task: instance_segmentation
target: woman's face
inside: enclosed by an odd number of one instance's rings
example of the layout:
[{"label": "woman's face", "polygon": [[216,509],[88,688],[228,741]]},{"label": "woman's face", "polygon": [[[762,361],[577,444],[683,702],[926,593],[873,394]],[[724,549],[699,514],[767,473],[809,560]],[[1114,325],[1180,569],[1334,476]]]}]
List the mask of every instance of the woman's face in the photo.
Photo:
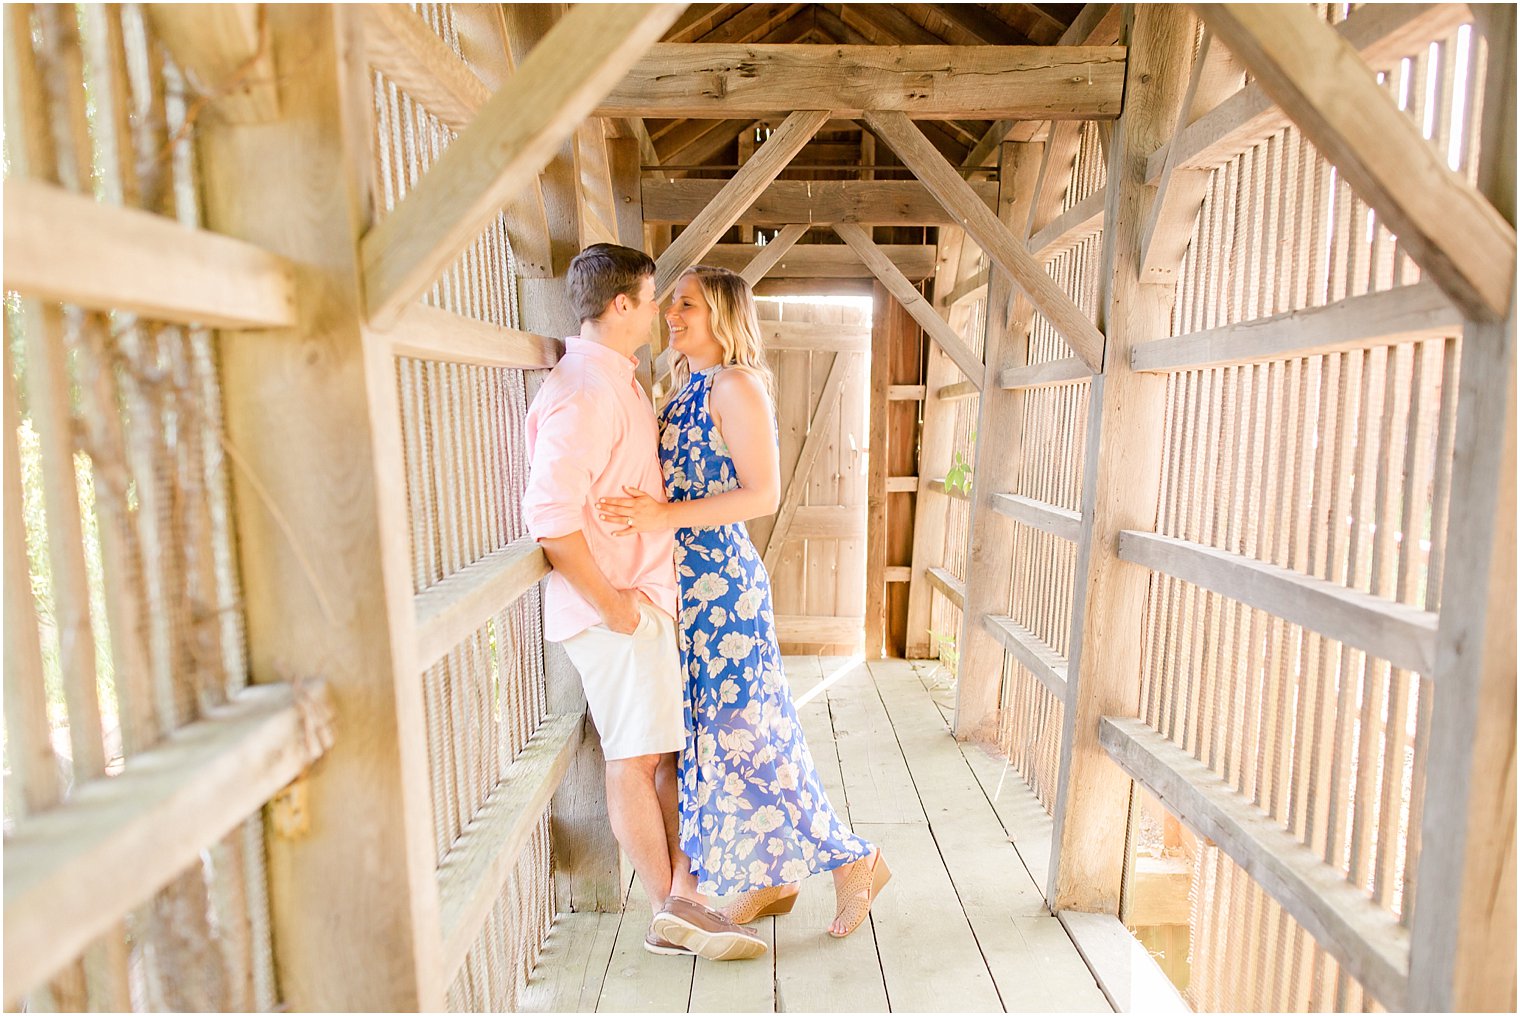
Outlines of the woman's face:
[{"label": "woman's face", "polygon": [[722,349],[711,330],[710,309],[695,275],[686,275],[679,280],[672,296],[671,304],[664,314],[670,331],[671,345],[679,353],[699,363],[718,363],[722,356]]}]

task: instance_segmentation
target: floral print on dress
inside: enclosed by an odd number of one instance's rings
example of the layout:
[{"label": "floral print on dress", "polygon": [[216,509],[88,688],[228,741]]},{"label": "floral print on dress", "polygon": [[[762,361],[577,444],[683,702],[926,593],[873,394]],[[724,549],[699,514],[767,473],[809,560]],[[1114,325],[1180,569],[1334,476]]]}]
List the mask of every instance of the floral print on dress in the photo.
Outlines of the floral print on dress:
[{"label": "floral print on dress", "polygon": [[[687,741],[680,759],[680,839],[704,894],[717,896],[794,882],[871,855],[872,845],[851,832],[830,805],[808,750],[782,666],[767,571],[743,524],[677,530],[675,557],[679,587],[679,646],[684,673]],[[708,410],[709,392],[720,367],[694,373],[661,412],[660,459],[668,500],[690,500],[726,492],[739,486],[732,460]]]}]

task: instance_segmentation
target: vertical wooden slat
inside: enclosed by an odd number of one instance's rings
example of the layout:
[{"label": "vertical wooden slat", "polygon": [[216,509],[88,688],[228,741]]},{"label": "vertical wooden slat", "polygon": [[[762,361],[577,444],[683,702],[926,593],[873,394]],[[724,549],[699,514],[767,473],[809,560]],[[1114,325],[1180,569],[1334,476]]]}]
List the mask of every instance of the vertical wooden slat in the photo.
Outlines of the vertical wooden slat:
[{"label": "vertical wooden slat", "polygon": [[904,330],[896,303],[880,281],[874,284],[872,341],[869,368],[869,432],[868,447],[866,569],[864,650],[866,659],[881,659],[885,652],[887,637],[887,591],[885,577],[887,554],[887,501],[886,484],[888,461],[888,388],[891,383],[892,352]]},{"label": "vertical wooden slat", "polygon": [[1104,267],[1105,371],[1091,383],[1083,504],[1067,706],[1064,715],[1048,898],[1053,908],[1117,913],[1122,876],[1124,828],[1114,817],[1125,813],[1130,781],[1107,758],[1096,737],[1102,715],[1135,715],[1138,709],[1140,625],[1148,572],[1119,561],[1116,552],[1118,530],[1154,528],[1166,380],[1133,373],[1128,367],[1130,345],[1167,330],[1175,288],[1142,284],[1139,273],[1146,156],[1160,147],[1176,119],[1184,92],[1193,31],[1192,17],[1174,7],[1142,6],[1127,11],[1126,37],[1129,41],[1125,110],[1114,133],[1107,177]]}]

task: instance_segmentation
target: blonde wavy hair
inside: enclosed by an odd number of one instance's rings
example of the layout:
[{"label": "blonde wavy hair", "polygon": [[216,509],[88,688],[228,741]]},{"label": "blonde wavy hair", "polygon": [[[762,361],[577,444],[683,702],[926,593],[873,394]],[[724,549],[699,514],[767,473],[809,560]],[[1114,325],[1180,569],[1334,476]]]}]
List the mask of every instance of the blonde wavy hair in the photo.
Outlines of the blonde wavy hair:
[{"label": "blonde wavy hair", "polygon": [[[761,333],[752,289],[743,277],[725,268],[694,264],[677,279],[694,276],[709,309],[711,331],[723,351],[722,365],[747,371],[760,379],[774,405],[774,378],[765,360]],[[676,391],[689,375],[689,365],[683,355],[675,366],[677,377]]]}]

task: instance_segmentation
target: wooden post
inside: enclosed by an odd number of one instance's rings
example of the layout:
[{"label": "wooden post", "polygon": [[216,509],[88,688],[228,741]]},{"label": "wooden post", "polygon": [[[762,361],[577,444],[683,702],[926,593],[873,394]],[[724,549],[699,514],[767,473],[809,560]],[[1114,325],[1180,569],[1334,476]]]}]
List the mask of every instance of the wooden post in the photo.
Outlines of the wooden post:
[{"label": "wooden post", "polygon": [[870,359],[866,571],[864,649],[866,659],[883,659],[886,636],[886,591],[885,572],[887,551],[886,510],[888,388],[890,381],[891,351],[901,329],[900,318],[895,302],[882,284],[878,282],[874,285],[872,342]]},{"label": "wooden post", "polygon": [[1131,780],[1108,759],[1098,740],[1101,716],[1136,716],[1139,710],[1141,622],[1150,571],[1117,558],[1118,532],[1124,529],[1154,530],[1163,436],[1165,377],[1137,373],[1130,368],[1131,347],[1168,331],[1174,288],[1142,282],[1140,273],[1141,237],[1147,198],[1146,157],[1165,142],[1179,112],[1190,63],[1194,20],[1183,8],[1146,4],[1126,9],[1126,35],[1129,41],[1125,110],[1110,147],[1103,266],[1105,351],[1103,372],[1092,381],[1085,453],[1082,525],[1078,541],[1067,703],[1064,714],[1047,898],[1053,910],[1071,909],[1118,914]]},{"label": "wooden post", "polygon": [[296,326],[284,330],[222,332],[220,349],[227,434],[240,465],[232,471],[251,677],[259,683],[321,677],[330,689],[340,733],[332,750],[306,779],[311,829],[291,839],[272,830],[268,838],[270,907],[283,998],[295,1010],[435,1010],[445,1005],[425,714],[415,658],[414,611],[394,362],[387,343],[364,328],[358,247],[369,214],[369,76],[350,11],[326,6],[274,6],[265,10],[279,81],[281,120],[243,125],[211,117],[198,128],[208,226],[256,243],[301,265]]},{"label": "wooden post", "polygon": [[[1515,740],[1516,694],[1516,359],[1515,306],[1512,298],[1506,323],[1468,323],[1463,336],[1447,542],[1447,580],[1442,591],[1423,821],[1413,909],[1408,1004],[1411,1011],[1506,1011],[1515,1008],[1516,885]],[[1495,5],[1481,23],[1489,54],[1478,184],[1508,222],[1515,222],[1515,10]]]},{"label": "wooden post", "polygon": [[[997,267],[989,278],[986,319],[985,363],[979,407],[965,576],[966,591],[959,642],[959,672],[956,687],[955,735],[960,740],[996,741],[1004,661],[1004,648],[983,626],[985,614],[1008,614],[1012,580],[1012,520],[992,508],[992,495],[1013,490],[1021,470],[1024,391],[1001,389],[998,378],[1004,368],[1027,365],[1033,305],[1015,289],[1007,272]],[[999,218],[1009,226],[1027,221],[1041,162],[1041,146],[1030,143],[1003,143],[1000,156]]]},{"label": "wooden post", "polygon": [[[949,499],[929,486],[931,481],[944,476],[950,466],[954,440],[955,403],[939,398],[940,389],[958,380],[959,370],[938,343],[928,342],[925,376],[925,396],[919,440],[918,490],[915,496],[912,571],[909,587],[906,656],[916,659],[938,655],[930,635],[933,590],[928,581],[928,569],[941,565]],[[963,253],[967,240],[964,233],[957,230],[950,249],[942,256],[942,275],[936,282],[935,306],[949,317],[951,327],[956,329],[958,316],[943,300],[943,295],[955,288],[961,269],[971,267]]]}]

